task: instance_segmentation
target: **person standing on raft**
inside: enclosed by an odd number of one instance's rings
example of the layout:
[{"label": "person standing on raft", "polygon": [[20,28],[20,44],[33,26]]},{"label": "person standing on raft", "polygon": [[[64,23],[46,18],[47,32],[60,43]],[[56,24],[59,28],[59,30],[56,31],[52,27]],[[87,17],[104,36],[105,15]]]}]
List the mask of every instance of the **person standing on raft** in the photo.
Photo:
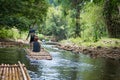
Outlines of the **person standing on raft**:
[{"label": "person standing on raft", "polygon": [[32,50],[32,45],[34,41],[35,34],[35,30],[31,27],[30,27],[28,35],[26,39],[27,41],[30,35],[30,50]]}]

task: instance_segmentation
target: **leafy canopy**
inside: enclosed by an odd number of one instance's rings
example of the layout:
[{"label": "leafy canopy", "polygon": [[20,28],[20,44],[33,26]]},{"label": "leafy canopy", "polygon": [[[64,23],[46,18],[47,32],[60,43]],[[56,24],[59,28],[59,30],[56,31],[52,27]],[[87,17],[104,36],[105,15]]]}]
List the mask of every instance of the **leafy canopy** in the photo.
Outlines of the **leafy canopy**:
[{"label": "leafy canopy", "polygon": [[47,10],[48,6],[45,0],[26,0],[28,1],[24,0],[0,0],[0,7],[1,5],[0,10],[0,25],[7,25],[11,27],[15,26],[19,29],[23,30],[27,29],[30,25],[32,25],[43,22],[43,20],[46,15]]}]

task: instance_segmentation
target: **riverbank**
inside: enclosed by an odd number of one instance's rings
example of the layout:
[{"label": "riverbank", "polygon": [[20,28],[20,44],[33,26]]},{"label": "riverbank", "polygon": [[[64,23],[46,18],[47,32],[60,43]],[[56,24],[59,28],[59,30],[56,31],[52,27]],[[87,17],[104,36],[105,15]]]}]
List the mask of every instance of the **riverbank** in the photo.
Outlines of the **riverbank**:
[{"label": "riverbank", "polygon": [[[84,42],[80,45],[77,43],[70,41],[65,40],[64,42],[56,43],[58,42],[54,43],[54,44],[58,45],[56,47],[60,49],[65,49],[63,50],[71,51],[76,54],[81,53],[82,53],[86,55],[88,55],[93,58],[103,57],[104,58],[119,59],[120,59],[120,45],[119,47],[120,41],[119,40],[115,41],[117,40],[112,40],[108,41],[110,40],[104,41],[103,39],[102,44],[103,44],[102,46],[99,42],[99,46],[98,43],[94,44],[90,44],[86,46],[87,45],[82,45],[85,44]],[[17,42],[21,45],[22,44],[28,44],[28,41],[21,40],[21,38],[19,41],[19,39],[16,41],[12,40],[8,40],[0,39],[0,42],[4,42],[2,41],[6,42],[10,42],[8,41],[13,42]],[[115,45],[116,44],[118,45]]]},{"label": "riverbank", "polygon": [[[65,41],[61,43],[58,43],[60,44],[56,46],[57,48],[67,50],[67,51],[71,51],[75,53],[82,53],[88,55],[93,58],[103,57],[104,58],[119,59],[120,59],[120,45],[119,47],[120,41],[119,40],[115,41],[116,40],[109,40],[111,41],[107,40],[109,41],[103,41],[104,46],[100,44],[99,45],[97,44],[92,45],[92,44],[88,46],[87,44],[87,46],[83,45],[76,44],[69,41],[69,43],[67,40],[67,44]],[[112,43],[118,44],[113,46],[114,45]],[[110,45],[111,43],[111,47]]]}]

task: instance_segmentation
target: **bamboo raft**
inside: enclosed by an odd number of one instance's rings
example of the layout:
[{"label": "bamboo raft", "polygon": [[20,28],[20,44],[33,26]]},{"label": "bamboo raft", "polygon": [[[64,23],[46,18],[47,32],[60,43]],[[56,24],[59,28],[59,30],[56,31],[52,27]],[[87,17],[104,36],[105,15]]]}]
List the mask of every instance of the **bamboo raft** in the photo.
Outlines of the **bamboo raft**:
[{"label": "bamboo raft", "polygon": [[29,50],[31,49],[25,49],[26,52],[28,57],[29,58],[33,60],[44,60],[42,59],[47,60],[52,60],[52,56],[46,51],[45,51],[43,47],[40,52],[33,52]]},{"label": "bamboo raft", "polygon": [[19,47],[23,46],[23,43],[21,42],[0,42],[0,47],[4,48],[5,47],[12,47],[19,46]]},{"label": "bamboo raft", "polygon": [[21,64],[18,60],[18,65],[16,64],[12,65],[6,64],[1,64],[0,67],[0,80],[31,80],[31,79],[24,64]]}]

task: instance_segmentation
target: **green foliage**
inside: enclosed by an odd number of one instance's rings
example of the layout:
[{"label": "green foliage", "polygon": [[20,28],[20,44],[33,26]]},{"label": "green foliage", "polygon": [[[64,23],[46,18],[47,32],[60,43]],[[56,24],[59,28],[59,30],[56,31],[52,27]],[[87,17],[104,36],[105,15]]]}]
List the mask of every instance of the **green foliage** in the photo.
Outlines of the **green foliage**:
[{"label": "green foliage", "polygon": [[120,40],[115,38],[103,38],[101,39],[97,42],[92,44],[93,46],[97,46],[110,47],[120,47]]},{"label": "green foliage", "polygon": [[106,31],[103,15],[101,14],[103,10],[103,9],[102,5],[99,5],[99,6],[93,3],[90,3],[90,2],[86,4],[82,10],[81,15],[81,24],[82,22],[81,26],[82,30],[81,35],[82,33],[82,38],[87,41],[94,41],[95,42],[99,40],[102,36],[106,36],[107,32]]},{"label": "green foliage", "polygon": [[28,32],[23,31],[19,31],[19,37],[17,38],[25,40],[28,34]]},{"label": "green foliage", "polygon": [[[11,33],[13,36],[11,38],[15,39],[19,38],[19,34],[20,36],[18,29],[16,29],[15,27],[8,30],[12,32]],[[9,34],[9,33],[8,32],[8,34]]]},{"label": "green foliage", "polygon": [[44,35],[42,34],[38,34],[39,39],[41,40],[45,39]]},{"label": "green foliage", "polygon": [[[67,38],[74,37],[76,33],[76,29],[77,31],[78,29],[76,24],[78,23],[82,23],[79,25],[81,33],[80,32],[81,36],[81,39],[82,37],[84,41],[92,41],[96,42],[97,41],[103,37],[107,36],[106,26],[105,23],[102,12],[103,12],[103,0],[100,0],[100,3],[94,2],[96,1],[90,2],[86,2],[89,0],[82,0],[80,4],[79,5],[79,6],[83,6],[83,3],[86,3],[82,9],[80,15],[80,21],[78,22],[76,22],[76,10],[75,6],[71,8],[71,5],[77,4],[75,2],[71,2],[67,0],[63,1],[60,1],[60,4],[56,3],[58,2],[58,0],[53,0],[55,1],[51,0],[53,1],[50,3],[55,3],[54,5],[57,4],[57,6],[51,6],[49,9],[46,20],[43,31],[44,34],[51,35],[58,37],[61,39]],[[66,37],[61,38],[61,35]],[[68,4],[65,3],[70,3]]]},{"label": "green foliage", "polygon": [[1,5],[0,10],[0,25],[7,25],[11,27],[15,26],[19,29],[22,30],[24,30],[29,29],[27,28],[31,25],[37,24],[43,22],[43,20],[46,15],[47,10],[48,6],[45,0],[27,0],[29,1],[21,0],[0,0],[0,7]]},{"label": "green foliage", "polygon": [[104,13],[103,11],[104,15],[106,24],[108,32],[109,37],[114,38],[120,38],[120,26],[119,28],[120,22],[120,11],[119,7],[120,5],[120,1],[118,0],[108,0],[104,1]]},{"label": "green foliage", "polygon": [[45,24],[44,28],[42,33],[47,35],[51,35],[55,37],[56,37],[57,40],[60,40],[66,38],[66,22],[62,15],[61,6],[59,6],[55,8],[54,7],[50,7],[48,10],[48,11]]},{"label": "green foliage", "polygon": [[85,41],[81,38],[69,38],[71,39],[61,41],[61,43],[67,44],[71,45],[69,44],[74,44],[80,46],[89,47],[93,46],[92,47],[94,46],[95,47],[99,46],[104,47],[120,47],[120,40],[115,38],[102,38],[98,40],[100,41],[95,42]]},{"label": "green foliage", "polygon": [[6,31],[3,27],[0,31],[0,37],[3,38],[3,39],[7,37],[7,33],[6,35],[7,31],[7,29]]},{"label": "green foliage", "polygon": [[19,38],[19,32],[16,28],[6,29],[7,28],[2,28],[0,31],[0,38],[5,39],[15,39]]}]

